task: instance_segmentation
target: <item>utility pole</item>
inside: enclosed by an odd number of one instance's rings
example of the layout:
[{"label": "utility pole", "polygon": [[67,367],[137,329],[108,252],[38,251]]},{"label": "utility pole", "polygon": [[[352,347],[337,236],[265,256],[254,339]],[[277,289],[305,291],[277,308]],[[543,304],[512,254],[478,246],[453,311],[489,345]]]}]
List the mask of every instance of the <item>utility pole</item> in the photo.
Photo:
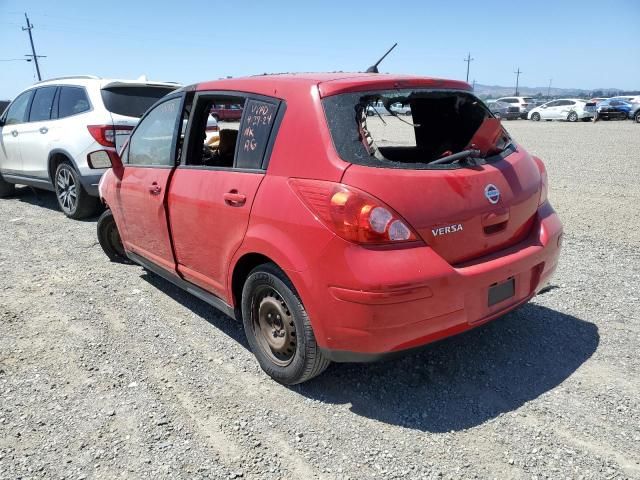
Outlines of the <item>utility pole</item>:
[{"label": "utility pole", "polygon": [[474,60],[474,59],[470,57],[470,53],[469,51],[468,55],[463,61],[467,63],[466,81],[468,84],[469,78],[470,62]]},{"label": "utility pole", "polygon": [[472,90],[476,90],[475,89],[476,80],[474,79],[472,83]]},{"label": "utility pole", "polygon": [[22,27],[22,31],[28,31],[32,52],[31,58],[34,60],[38,79],[38,82],[42,80],[39,67],[38,60],[39,57],[36,53],[32,36],[31,30],[33,29],[33,25],[30,22],[25,11],[25,16],[27,27]]},{"label": "utility pole", "polygon": [[551,98],[550,97],[550,90],[552,82],[552,80],[550,77],[549,82],[549,83],[547,95],[547,99]]},{"label": "utility pole", "polygon": [[520,71],[519,67],[518,67],[516,72],[513,72],[517,75],[516,79],[516,83],[515,96],[518,96],[519,94],[519,89],[518,91],[519,83],[519,77],[522,72]]}]

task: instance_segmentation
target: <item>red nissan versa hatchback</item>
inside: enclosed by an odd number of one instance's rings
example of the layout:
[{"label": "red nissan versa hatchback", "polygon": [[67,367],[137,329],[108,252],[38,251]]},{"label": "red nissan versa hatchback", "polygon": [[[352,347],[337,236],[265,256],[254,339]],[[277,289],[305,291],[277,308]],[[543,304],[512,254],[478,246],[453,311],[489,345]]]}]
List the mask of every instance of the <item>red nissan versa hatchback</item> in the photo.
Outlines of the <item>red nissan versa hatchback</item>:
[{"label": "red nissan versa hatchback", "polygon": [[[319,375],[331,361],[369,361],[474,328],[528,301],[544,286],[557,266],[563,226],[547,199],[547,176],[543,163],[514,142],[465,82],[396,75],[335,73],[270,75],[215,81],[189,86],[165,96],[143,116],[122,152],[100,151],[89,154],[89,162],[96,168],[112,167],[101,180],[100,195],[108,208],[98,222],[98,237],[105,252],[114,262],[130,259],[243,322],[249,344],[264,371],[280,383],[295,384]],[[239,123],[221,125],[219,141],[206,140],[207,117],[213,104],[239,104],[244,112]],[[399,104],[410,106],[411,115],[396,116],[388,107]],[[367,106],[385,104],[386,112],[367,117]]]}]

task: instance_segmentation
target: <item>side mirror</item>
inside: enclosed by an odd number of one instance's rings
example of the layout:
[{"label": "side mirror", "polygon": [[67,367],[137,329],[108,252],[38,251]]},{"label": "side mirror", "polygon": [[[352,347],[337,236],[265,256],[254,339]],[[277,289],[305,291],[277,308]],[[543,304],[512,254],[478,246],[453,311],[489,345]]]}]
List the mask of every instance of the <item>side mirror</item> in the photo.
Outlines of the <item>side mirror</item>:
[{"label": "side mirror", "polygon": [[89,153],[87,156],[87,162],[89,167],[93,169],[99,169],[112,168],[117,169],[123,167],[122,161],[117,153],[113,151],[101,150],[100,150]]}]

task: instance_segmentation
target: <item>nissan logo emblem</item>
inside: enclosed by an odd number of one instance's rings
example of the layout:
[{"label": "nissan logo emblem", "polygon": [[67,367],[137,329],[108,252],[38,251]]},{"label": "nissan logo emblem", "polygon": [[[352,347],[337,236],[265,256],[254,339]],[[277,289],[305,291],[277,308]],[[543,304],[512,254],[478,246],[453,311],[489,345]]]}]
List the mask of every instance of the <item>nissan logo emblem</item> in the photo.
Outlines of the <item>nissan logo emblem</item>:
[{"label": "nissan logo emblem", "polygon": [[499,202],[500,198],[500,192],[496,186],[492,184],[488,184],[485,188],[484,192],[487,199],[491,204],[496,204]]}]

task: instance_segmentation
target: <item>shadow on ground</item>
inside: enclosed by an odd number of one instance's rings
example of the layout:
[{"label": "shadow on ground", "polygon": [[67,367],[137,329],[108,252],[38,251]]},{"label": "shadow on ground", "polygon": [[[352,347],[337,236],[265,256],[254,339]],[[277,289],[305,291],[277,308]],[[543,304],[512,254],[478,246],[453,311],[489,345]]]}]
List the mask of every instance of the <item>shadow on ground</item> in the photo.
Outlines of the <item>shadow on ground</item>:
[{"label": "shadow on ground", "polygon": [[[368,364],[334,364],[322,375],[304,384],[291,387],[293,391],[310,398],[336,404],[351,404],[352,413],[387,423],[430,432],[445,432],[470,428],[514,410],[558,386],[592,356],[599,344],[599,334],[596,325],[545,307],[530,303],[503,317],[479,328],[425,347],[417,352],[390,361]],[[145,274],[143,279],[170,296],[248,349],[242,325],[217,312],[206,304],[155,275]]]},{"label": "shadow on ground", "polygon": [[[60,215],[64,215],[59,207],[55,193],[50,191],[32,188],[30,187],[17,187],[13,197],[19,201],[58,212]],[[75,220],[73,221],[88,222],[95,222],[101,212],[98,212],[98,214],[85,219]]]}]

